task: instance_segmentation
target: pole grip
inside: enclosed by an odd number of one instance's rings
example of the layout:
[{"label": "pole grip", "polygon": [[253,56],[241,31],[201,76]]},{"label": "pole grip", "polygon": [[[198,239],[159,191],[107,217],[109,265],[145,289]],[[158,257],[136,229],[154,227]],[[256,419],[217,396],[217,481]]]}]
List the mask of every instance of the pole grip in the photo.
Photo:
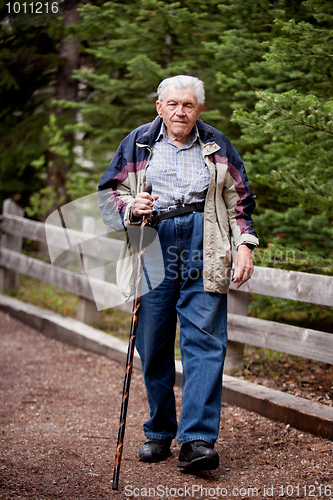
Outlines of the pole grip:
[{"label": "pole grip", "polygon": [[152,184],[149,182],[144,182],[143,187],[143,191],[149,193],[151,196],[152,188]]}]

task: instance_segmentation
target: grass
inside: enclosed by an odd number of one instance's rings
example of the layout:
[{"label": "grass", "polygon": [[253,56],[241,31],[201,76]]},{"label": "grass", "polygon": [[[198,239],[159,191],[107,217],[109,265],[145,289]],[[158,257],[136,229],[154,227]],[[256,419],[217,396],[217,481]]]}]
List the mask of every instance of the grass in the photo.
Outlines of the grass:
[{"label": "grass", "polygon": [[[53,285],[41,282],[25,276],[20,275],[19,282],[19,288],[15,298],[52,311],[65,316],[76,318],[77,316],[78,297]],[[131,321],[131,315],[125,312],[112,308],[102,312],[102,324],[101,329],[107,333],[112,334],[124,340],[128,338]]]},{"label": "grass", "polygon": [[323,306],[283,299],[267,296],[250,294],[249,315],[257,318],[284,323],[306,328],[333,333],[333,307]]},{"label": "grass", "polygon": [[65,316],[76,317],[76,313],[78,302],[78,297],[75,295],[58,288],[54,285],[47,284],[22,275],[19,276],[19,288],[15,298],[20,300],[43,308],[48,309]]}]

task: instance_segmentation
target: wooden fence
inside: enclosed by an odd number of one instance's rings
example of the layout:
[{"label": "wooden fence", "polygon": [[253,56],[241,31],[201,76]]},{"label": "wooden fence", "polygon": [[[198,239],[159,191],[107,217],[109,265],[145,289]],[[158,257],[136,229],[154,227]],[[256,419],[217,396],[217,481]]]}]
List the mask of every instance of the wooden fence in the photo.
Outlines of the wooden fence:
[{"label": "wooden fence", "polygon": [[[228,325],[229,340],[226,370],[242,365],[244,343],[328,363],[333,364],[333,334],[255,318],[247,316],[249,293],[259,294],[332,307],[333,303],[333,277],[303,273],[271,268],[256,267],[251,280],[242,286],[242,291],[236,291],[233,284],[229,294]],[[107,282],[100,276],[88,279],[86,275],[58,267],[22,254],[22,238],[26,238],[46,244],[45,224],[25,219],[22,211],[12,200],[6,200],[3,207],[3,213],[0,219],[1,242],[0,253],[0,292],[12,292],[16,290],[18,278],[20,274],[57,286],[79,296],[78,319],[87,323],[98,325],[100,312],[96,308],[96,301],[103,304],[114,305],[125,311],[131,312],[131,303],[123,304],[117,286]],[[110,259],[116,261],[122,245],[121,241],[98,235],[98,244],[99,254],[108,255]],[[92,228],[86,235],[86,240],[82,252],[86,258],[96,259],[96,238]],[[61,227],[48,228],[48,240],[52,240],[55,246],[67,248]],[[68,230],[73,243],[82,241],[82,233]]]}]

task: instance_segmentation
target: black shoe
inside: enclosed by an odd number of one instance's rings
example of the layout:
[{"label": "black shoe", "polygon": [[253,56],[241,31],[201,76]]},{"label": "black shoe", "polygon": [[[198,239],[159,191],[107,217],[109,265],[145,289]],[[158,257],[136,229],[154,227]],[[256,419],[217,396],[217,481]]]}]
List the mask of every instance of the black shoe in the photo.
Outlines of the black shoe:
[{"label": "black shoe", "polygon": [[201,470],[211,470],[216,469],[219,465],[219,457],[217,452],[213,448],[213,446],[206,442],[201,440],[188,442],[183,444],[180,451],[179,460],[177,466],[185,469],[198,471]]},{"label": "black shoe", "polygon": [[139,451],[139,461],[141,461],[150,463],[157,462],[164,460],[170,455],[170,450],[171,440],[161,440],[147,439],[141,447]]}]

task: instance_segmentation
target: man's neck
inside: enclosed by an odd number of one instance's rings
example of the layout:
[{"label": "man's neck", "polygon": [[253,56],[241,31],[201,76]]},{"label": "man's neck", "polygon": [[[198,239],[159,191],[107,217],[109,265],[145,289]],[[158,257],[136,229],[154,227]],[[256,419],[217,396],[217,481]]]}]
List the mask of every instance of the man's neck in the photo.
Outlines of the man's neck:
[{"label": "man's neck", "polygon": [[184,135],[176,135],[171,132],[164,126],[165,128],[166,133],[169,138],[177,147],[181,147],[185,145],[193,135],[193,128],[190,134]]}]

